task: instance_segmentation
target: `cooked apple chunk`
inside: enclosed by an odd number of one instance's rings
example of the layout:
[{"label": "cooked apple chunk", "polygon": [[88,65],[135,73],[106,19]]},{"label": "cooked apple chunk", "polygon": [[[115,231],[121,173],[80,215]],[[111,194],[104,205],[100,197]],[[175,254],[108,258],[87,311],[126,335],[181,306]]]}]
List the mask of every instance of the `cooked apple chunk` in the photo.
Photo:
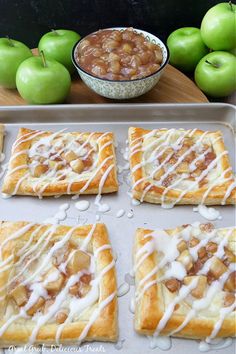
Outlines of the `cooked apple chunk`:
[{"label": "cooked apple chunk", "polygon": [[17,286],[17,287],[10,291],[9,296],[13,298],[18,306],[23,306],[27,303],[28,299],[26,287],[22,285]]},{"label": "cooked apple chunk", "polygon": [[170,279],[165,282],[165,286],[167,287],[169,291],[173,293],[174,292],[178,291],[180,288],[181,284],[179,280],[172,278],[174,279]]},{"label": "cooked apple chunk", "polygon": [[224,290],[231,292],[234,292],[236,289],[236,271],[233,271],[229,276],[224,285]]},{"label": "cooked apple chunk", "polygon": [[51,293],[55,293],[59,292],[63,285],[64,281],[64,276],[58,271],[56,267],[53,266],[48,272],[45,277],[44,284],[45,289],[49,292]]},{"label": "cooked apple chunk", "polygon": [[215,257],[213,257],[212,260],[209,273],[214,276],[215,279],[218,279],[221,275],[227,271],[227,267],[225,265],[219,258]]},{"label": "cooked apple chunk", "polygon": [[178,243],[177,248],[180,253],[187,249],[187,245],[186,241],[182,240]]},{"label": "cooked apple chunk", "polygon": [[218,247],[217,243],[211,241],[207,243],[206,248],[207,252],[211,254],[213,254],[217,251]]},{"label": "cooked apple chunk", "polygon": [[78,160],[74,160],[70,162],[70,165],[72,169],[75,173],[81,173],[84,169],[84,164],[82,160],[80,159],[76,159]]},{"label": "cooked apple chunk", "polygon": [[185,250],[178,256],[177,261],[181,262],[185,267],[188,272],[192,267],[193,265],[192,258],[188,250],[187,249]]},{"label": "cooked apple chunk", "polygon": [[69,163],[72,161],[77,159],[78,158],[76,154],[72,151],[69,151],[63,154],[63,158]]},{"label": "cooked apple chunk", "polygon": [[46,300],[44,305],[44,309],[43,310],[44,314],[46,314],[51,306],[54,304],[55,300],[55,298],[50,298]]},{"label": "cooked apple chunk", "polygon": [[38,165],[34,168],[33,175],[34,177],[38,178],[40,177],[48,171],[48,166],[44,164],[40,164]]},{"label": "cooked apple chunk", "polygon": [[230,263],[235,263],[236,261],[236,256],[232,251],[225,247],[225,259]]},{"label": "cooked apple chunk", "polygon": [[68,310],[64,309],[60,310],[56,315],[56,321],[59,325],[60,324],[64,323],[68,316]]},{"label": "cooked apple chunk", "polygon": [[235,294],[230,293],[226,293],[224,299],[224,306],[226,307],[230,306],[235,302],[236,298],[235,299]]},{"label": "cooked apple chunk", "polygon": [[69,292],[72,295],[78,297],[82,297],[86,296],[89,291],[90,291],[91,287],[89,284],[81,283],[83,282],[79,282],[70,287]]},{"label": "cooked apple chunk", "polygon": [[43,297],[39,297],[35,304],[29,309],[27,310],[27,314],[30,316],[32,316],[39,310],[43,307],[45,303],[45,299]]},{"label": "cooked apple chunk", "polygon": [[68,263],[67,267],[67,271],[69,274],[70,275],[75,274],[82,270],[87,269],[89,268],[90,264],[90,256],[86,253],[80,250],[76,250],[71,258]]},{"label": "cooked apple chunk", "polygon": [[184,278],[184,283],[185,285],[189,285],[194,279],[198,279],[197,286],[191,291],[191,295],[195,297],[195,298],[199,298],[199,299],[203,297],[204,295],[205,290],[207,285],[207,277],[202,275],[198,275],[200,276],[188,276]]},{"label": "cooked apple chunk", "polygon": [[194,247],[200,242],[196,237],[192,237],[189,242],[189,247]]}]

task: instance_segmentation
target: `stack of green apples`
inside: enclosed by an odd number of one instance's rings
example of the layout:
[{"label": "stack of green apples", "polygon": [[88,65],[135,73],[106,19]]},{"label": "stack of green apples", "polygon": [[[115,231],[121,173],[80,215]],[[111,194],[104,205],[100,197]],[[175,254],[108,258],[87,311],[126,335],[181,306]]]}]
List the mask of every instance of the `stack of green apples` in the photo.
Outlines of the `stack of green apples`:
[{"label": "stack of green apples", "polygon": [[9,89],[17,89],[22,97],[28,102],[32,104],[45,104],[60,103],[65,100],[69,92],[71,84],[71,74],[73,74],[74,68],[71,58],[72,49],[76,42],[80,39],[80,35],[73,31],[60,29],[62,30],[53,30],[42,37],[39,42],[38,46],[39,56],[34,56],[29,48],[24,44],[18,41],[8,38],[0,38],[0,86]]},{"label": "stack of green apples", "polygon": [[200,29],[193,27],[186,27],[178,29],[170,34],[167,40],[167,45],[170,52],[170,63],[181,70],[186,72],[190,72],[194,71],[194,75],[195,81],[198,86],[203,92],[212,97],[222,97],[230,95],[236,88],[236,6],[230,2],[220,3],[210,9],[205,15],[202,21]]}]

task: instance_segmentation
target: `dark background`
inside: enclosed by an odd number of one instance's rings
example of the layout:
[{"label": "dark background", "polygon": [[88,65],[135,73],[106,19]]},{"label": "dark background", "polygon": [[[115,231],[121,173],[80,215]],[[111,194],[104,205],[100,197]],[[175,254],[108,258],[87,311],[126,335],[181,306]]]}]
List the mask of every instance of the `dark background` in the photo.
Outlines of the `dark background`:
[{"label": "dark background", "polygon": [[164,40],[168,37],[168,34],[179,27],[188,26],[192,26],[199,27],[203,16],[209,8],[218,3],[224,1],[208,0],[101,0],[43,0],[39,1],[35,0],[0,0],[0,37],[8,35],[12,38],[22,41],[30,47],[36,47],[41,36],[45,33],[52,29],[64,28],[76,30],[83,36],[100,28],[116,26],[131,26],[149,31]]}]

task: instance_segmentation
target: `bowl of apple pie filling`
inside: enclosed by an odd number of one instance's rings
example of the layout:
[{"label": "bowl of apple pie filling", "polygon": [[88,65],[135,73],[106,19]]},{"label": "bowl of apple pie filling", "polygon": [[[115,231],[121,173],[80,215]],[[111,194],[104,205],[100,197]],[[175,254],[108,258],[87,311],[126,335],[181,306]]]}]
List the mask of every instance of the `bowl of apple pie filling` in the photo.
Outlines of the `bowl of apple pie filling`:
[{"label": "bowl of apple pie filling", "polygon": [[114,28],[102,29],[87,36],[77,42],[73,49],[72,58],[74,64],[81,78],[87,86],[100,95],[108,98],[119,99],[127,99],[140,96],[150,90],[156,85],[165,69],[169,59],[169,54],[168,49],[162,41],[157,37],[145,31],[137,29],[118,27]]}]

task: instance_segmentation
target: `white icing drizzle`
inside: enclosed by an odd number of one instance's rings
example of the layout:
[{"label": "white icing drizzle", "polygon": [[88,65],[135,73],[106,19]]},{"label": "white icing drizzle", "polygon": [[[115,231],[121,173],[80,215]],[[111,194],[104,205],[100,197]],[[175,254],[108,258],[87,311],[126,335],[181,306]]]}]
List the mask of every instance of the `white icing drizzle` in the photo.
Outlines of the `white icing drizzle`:
[{"label": "white icing drizzle", "polygon": [[[109,270],[113,268],[115,264],[114,259],[109,265],[104,268],[103,269],[97,277],[92,281],[91,282],[91,289],[85,298],[77,299],[76,298],[72,299],[69,306],[69,311],[70,311],[67,318],[65,322],[58,327],[56,335],[56,342],[59,343],[59,341],[62,331],[66,324],[70,322],[72,318],[76,315],[77,317],[82,313],[84,309],[94,304],[98,300],[99,296],[99,284],[101,279]],[[81,334],[78,341],[82,341],[84,337],[87,333],[87,330],[89,330],[92,324],[95,320],[97,317],[98,316],[93,317],[93,321],[90,321],[84,330]],[[110,300],[110,297],[108,302],[112,301],[115,295],[113,292],[111,299]],[[99,311],[99,313],[102,309],[100,306]],[[91,316],[90,319],[91,320]]]},{"label": "white icing drizzle", "polygon": [[126,164],[122,166],[120,165],[117,166],[118,172],[120,174],[124,171],[129,170],[129,163],[126,163]]},{"label": "white icing drizzle", "polygon": [[133,210],[129,210],[131,211],[127,213],[127,217],[130,219],[134,217],[134,213]]},{"label": "white icing drizzle", "polygon": [[232,172],[232,167],[230,167],[226,170],[217,178],[215,180],[208,188],[204,194],[202,198],[201,204],[204,204],[205,200],[209,194],[212,189],[216,186],[229,181],[232,180],[232,176],[226,178],[225,175],[231,172]]},{"label": "white icing drizzle", "polygon": [[76,210],[77,208],[80,211],[84,211],[88,210],[90,205],[89,201],[85,200],[81,200],[75,203]]},{"label": "white icing drizzle", "polygon": [[8,163],[1,165],[0,168],[0,181],[1,179],[5,174],[7,170],[8,166]]},{"label": "white icing drizzle", "polygon": [[[42,234],[34,246],[33,246],[26,252],[24,254],[19,252],[16,254],[19,256],[23,255],[16,264],[17,267],[22,266],[21,267],[21,269],[15,277],[11,278],[11,280],[6,284],[2,287],[0,288],[0,292],[5,290],[8,287],[15,281],[23,274],[25,270],[27,270],[32,263],[39,258],[42,253],[47,246],[52,236],[56,229],[56,225],[52,225],[51,227]],[[42,247],[40,248],[38,253],[33,257],[31,257],[29,261],[23,266],[22,265],[27,256],[31,255],[34,251],[36,251],[41,244],[42,242]],[[41,226],[40,226],[32,233],[33,237],[30,237],[29,244],[30,245],[31,244],[34,237],[38,233],[41,228]],[[11,255],[7,260],[11,261],[10,260]],[[2,297],[0,300],[4,299]]]},{"label": "white icing drizzle", "polygon": [[130,301],[129,308],[129,309],[131,313],[135,313],[135,297],[132,297]]},{"label": "white icing drizzle", "polygon": [[101,220],[101,216],[98,214],[96,214],[95,218],[96,222],[100,221]]},{"label": "white icing drizzle", "polygon": [[215,352],[216,350],[223,349],[230,346],[231,345],[233,341],[232,338],[222,338],[216,343],[207,343],[206,341],[202,341],[199,343],[199,347],[198,347],[200,352],[204,352],[213,351]]},{"label": "white icing drizzle", "polygon": [[196,207],[193,208],[193,211],[198,212],[199,212],[200,215],[206,219],[212,221],[222,218],[219,211],[212,207],[208,207],[202,204],[201,204]]},{"label": "white icing drizzle", "polygon": [[19,145],[32,139],[33,139],[38,136],[44,134],[44,132],[37,130],[33,131],[32,131],[28,133],[24,134],[25,135],[20,137],[13,143],[12,150],[12,151],[16,149]]},{"label": "white icing drizzle", "polygon": [[58,224],[62,221],[66,219],[67,215],[67,211],[70,207],[68,203],[64,203],[59,207],[59,211],[52,217],[48,218],[43,222],[46,224]]},{"label": "white icing drizzle", "polygon": [[84,328],[79,338],[79,343],[81,343],[88,333],[92,325],[99,316],[103,309],[115,298],[116,294],[115,292],[114,292],[105,299],[100,302],[99,302],[98,306],[93,312],[88,322]]},{"label": "white icing drizzle", "polygon": [[207,176],[209,172],[217,163],[224,155],[228,154],[228,152],[227,151],[223,151],[222,153],[215,158],[201,174],[200,176],[196,178],[196,179],[193,183],[193,184],[180,194],[180,195],[175,201],[172,205],[174,206],[176,204],[181,200],[186,193],[192,190],[193,190],[194,187]]},{"label": "white icing drizzle", "polygon": [[110,208],[108,204],[101,204],[101,196],[104,185],[110,173],[114,168],[114,164],[113,164],[109,166],[103,174],[100,180],[99,185],[98,195],[96,196],[94,204],[97,206],[98,206],[98,211],[104,213],[110,210]]},{"label": "white icing drizzle", "polygon": [[123,348],[123,344],[124,346],[125,339],[121,339],[117,341],[118,342],[114,344],[114,348],[117,350],[122,350]]},{"label": "white icing drizzle", "polygon": [[206,338],[206,342],[208,342],[208,343],[214,338],[215,338],[220,330],[224,320],[226,316],[233,312],[235,309],[236,305],[236,301],[234,301],[234,303],[230,306],[220,309],[220,312],[218,321],[217,321],[211,334]]},{"label": "white icing drizzle", "polygon": [[165,351],[170,349],[172,345],[171,339],[170,337],[162,336],[157,337],[149,336],[148,335],[149,341],[149,345],[150,349],[153,349],[158,348]]},{"label": "white icing drizzle", "polygon": [[1,194],[2,199],[8,199],[12,197],[11,195],[4,193]]},{"label": "white icing drizzle", "polygon": [[71,276],[66,284],[66,285],[62,290],[57,296],[54,303],[49,307],[48,311],[45,315],[41,315],[36,324],[31,334],[29,341],[29,343],[33,344],[36,340],[36,339],[38,332],[43,325],[48,322],[48,321],[51,317],[55,315],[58,310],[63,302],[65,298],[68,294],[69,288],[78,282],[81,275],[80,271],[79,273]]},{"label": "white icing drizzle", "polygon": [[27,173],[19,179],[12,194],[11,195],[13,196],[17,194],[19,188],[24,180],[28,178],[30,175],[30,173]]},{"label": "white icing drizzle", "polygon": [[2,251],[4,247],[9,241],[14,240],[21,237],[23,235],[31,229],[34,225],[35,224],[31,223],[26,225],[17,231],[15,232],[6,239],[0,244],[0,260],[2,260]]},{"label": "white icing drizzle", "polygon": [[132,197],[132,201],[131,202],[133,206],[137,206],[141,204],[141,202],[140,201],[133,198]]},{"label": "white icing drizzle", "polygon": [[117,218],[121,218],[123,215],[124,217],[125,211],[124,209],[121,209],[117,211],[116,216]]},{"label": "white icing drizzle", "polygon": [[84,251],[87,249],[88,245],[92,238],[94,232],[96,228],[97,224],[96,223],[92,225],[91,229],[86,237],[83,241],[82,245],[81,245],[80,249]]},{"label": "white icing drizzle", "polygon": [[118,289],[117,296],[120,297],[124,296],[125,295],[129,292],[130,288],[130,285],[127,283],[125,282],[121,284]]},{"label": "white icing drizzle", "polygon": [[224,205],[225,205],[227,198],[231,195],[231,191],[232,192],[235,187],[236,189],[236,178],[228,187],[227,189],[224,197],[221,204]]},{"label": "white icing drizzle", "polygon": [[5,155],[2,151],[0,154],[0,163],[2,163],[5,159]]},{"label": "white icing drizzle", "polygon": [[8,173],[8,177],[13,174],[19,170],[24,169],[28,169],[28,165],[27,164],[23,164],[25,165],[18,166],[13,169]]}]

